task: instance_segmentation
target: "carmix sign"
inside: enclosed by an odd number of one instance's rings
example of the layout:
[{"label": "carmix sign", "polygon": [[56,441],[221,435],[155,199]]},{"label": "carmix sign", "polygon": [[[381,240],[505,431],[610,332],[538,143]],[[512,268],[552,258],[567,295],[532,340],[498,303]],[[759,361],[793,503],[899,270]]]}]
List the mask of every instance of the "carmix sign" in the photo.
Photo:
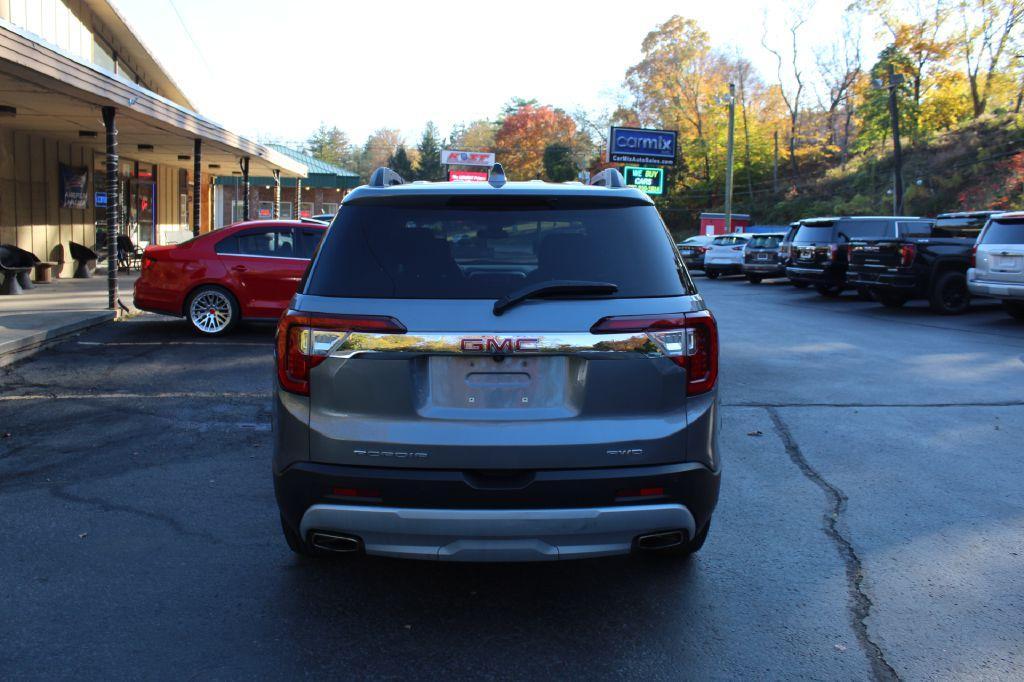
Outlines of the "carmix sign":
[{"label": "carmix sign", "polygon": [[610,162],[655,165],[673,165],[675,160],[677,135],[677,131],[616,127],[612,127],[609,136],[608,158]]}]

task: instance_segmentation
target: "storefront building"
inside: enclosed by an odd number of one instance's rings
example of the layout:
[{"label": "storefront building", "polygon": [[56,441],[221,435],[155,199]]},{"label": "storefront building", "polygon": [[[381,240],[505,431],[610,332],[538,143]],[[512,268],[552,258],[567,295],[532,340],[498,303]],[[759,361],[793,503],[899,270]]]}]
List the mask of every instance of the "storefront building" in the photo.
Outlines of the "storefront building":
[{"label": "storefront building", "polygon": [[203,117],[106,0],[0,0],[0,243],[13,244],[43,259],[63,262],[62,276],[71,275],[70,241],[85,245],[105,257],[107,242],[100,242],[109,218],[137,244],[177,243],[214,226],[213,187],[218,176],[241,172],[287,180],[306,176],[306,166],[292,157],[246,139]]},{"label": "storefront building", "polygon": [[[268,143],[268,147],[305,165],[309,171],[305,178],[290,177],[281,179],[280,219],[289,219],[336,213],[342,198],[352,189],[360,184],[358,174],[323,161],[282,145]],[[232,177],[222,176],[215,179],[214,202],[215,229],[243,220],[245,201],[245,193],[240,173],[236,171]],[[274,219],[275,186],[273,177],[251,177],[249,193],[250,217],[256,219]]]}]

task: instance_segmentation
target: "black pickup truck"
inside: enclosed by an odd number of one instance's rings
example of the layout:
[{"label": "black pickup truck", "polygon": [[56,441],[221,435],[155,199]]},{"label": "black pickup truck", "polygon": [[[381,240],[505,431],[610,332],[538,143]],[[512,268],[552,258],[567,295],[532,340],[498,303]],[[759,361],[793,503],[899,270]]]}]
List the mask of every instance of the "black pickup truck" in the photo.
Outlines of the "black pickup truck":
[{"label": "black pickup truck", "polygon": [[889,307],[900,307],[910,299],[927,299],[933,311],[947,315],[963,313],[969,307],[970,299],[966,277],[975,240],[992,211],[942,214],[931,220],[905,219],[897,222],[896,238],[864,239],[850,243],[846,281],[849,286],[868,289],[876,300]]}]

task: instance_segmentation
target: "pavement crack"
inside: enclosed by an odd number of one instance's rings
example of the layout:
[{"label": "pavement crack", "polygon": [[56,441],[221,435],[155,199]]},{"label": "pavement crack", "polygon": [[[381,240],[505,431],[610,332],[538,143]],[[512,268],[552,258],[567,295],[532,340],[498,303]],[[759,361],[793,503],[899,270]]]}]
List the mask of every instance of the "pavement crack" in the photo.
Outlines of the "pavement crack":
[{"label": "pavement crack", "polygon": [[164,524],[180,535],[200,538],[216,544],[222,544],[222,540],[208,533],[190,530],[186,528],[176,519],[168,515],[124,504],[109,501],[102,498],[81,496],[70,492],[61,486],[50,486],[49,491],[54,497],[73,503],[93,506],[104,512],[113,511],[127,513]]},{"label": "pavement crack", "polygon": [[895,669],[889,664],[881,647],[871,638],[866,621],[874,604],[863,588],[864,571],[862,563],[851,542],[839,529],[839,521],[846,508],[848,499],[844,492],[827,480],[810,465],[790,430],[774,407],[763,407],[768,413],[788,455],[804,476],[820,488],[826,495],[828,506],[823,516],[823,531],[834,543],[844,562],[850,600],[849,608],[852,626],[859,643],[869,660],[875,679],[888,681],[901,679]]}]

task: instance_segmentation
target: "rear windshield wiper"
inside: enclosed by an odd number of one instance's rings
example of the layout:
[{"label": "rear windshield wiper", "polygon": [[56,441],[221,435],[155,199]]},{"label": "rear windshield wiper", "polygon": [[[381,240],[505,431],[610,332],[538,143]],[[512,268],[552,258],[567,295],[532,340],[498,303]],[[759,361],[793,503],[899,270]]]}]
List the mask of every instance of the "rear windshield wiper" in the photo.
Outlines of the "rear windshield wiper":
[{"label": "rear windshield wiper", "polygon": [[499,316],[512,307],[530,298],[544,297],[564,295],[579,295],[606,296],[614,294],[618,291],[618,286],[614,283],[572,280],[549,280],[524,287],[508,294],[496,301],[493,307],[493,315]]}]

